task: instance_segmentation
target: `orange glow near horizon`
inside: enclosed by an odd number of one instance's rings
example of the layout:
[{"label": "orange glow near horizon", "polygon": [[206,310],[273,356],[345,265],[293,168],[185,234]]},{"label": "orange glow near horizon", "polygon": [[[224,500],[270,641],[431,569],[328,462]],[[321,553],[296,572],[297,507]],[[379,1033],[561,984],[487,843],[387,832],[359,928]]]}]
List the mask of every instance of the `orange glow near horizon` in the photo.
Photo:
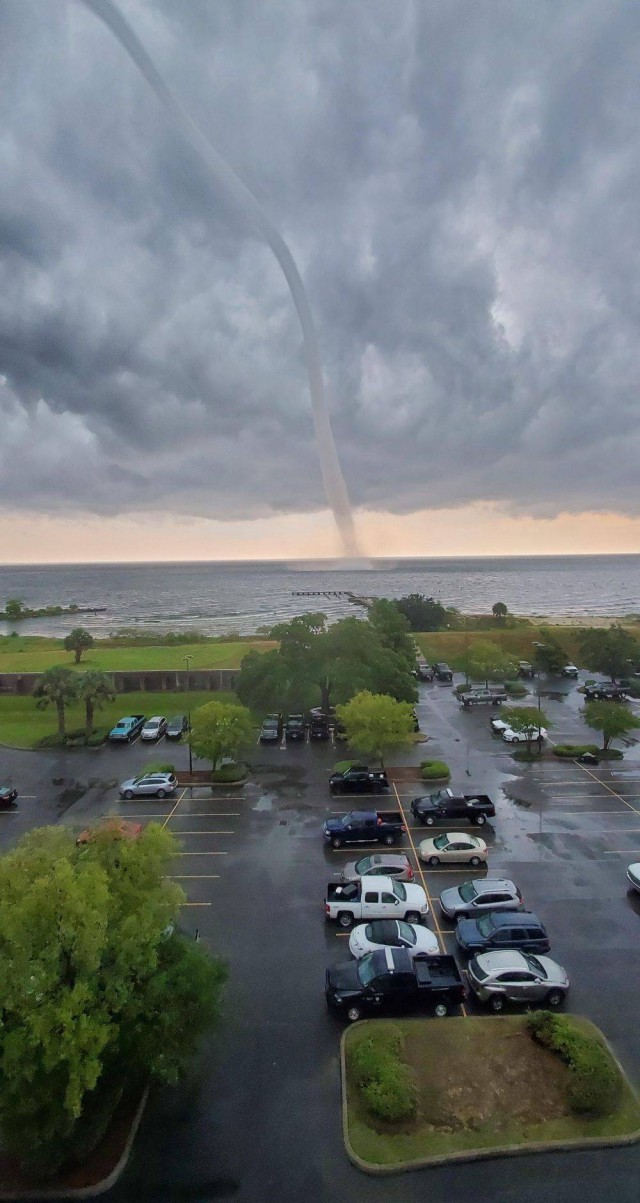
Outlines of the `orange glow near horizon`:
[{"label": "orange glow near horizon", "polygon": [[[250,521],[229,522],[156,513],[110,517],[78,516],[65,518],[15,513],[0,521],[0,564],[223,560],[283,560],[335,558],[339,556],[338,539],[330,515],[325,511],[306,515],[285,515]],[[598,513],[562,514],[552,519],[513,517],[493,503],[480,503],[456,509],[423,511],[405,515],[360,511],[355,518],[364,556],[392,558],[640,553],[640,518]]]}]

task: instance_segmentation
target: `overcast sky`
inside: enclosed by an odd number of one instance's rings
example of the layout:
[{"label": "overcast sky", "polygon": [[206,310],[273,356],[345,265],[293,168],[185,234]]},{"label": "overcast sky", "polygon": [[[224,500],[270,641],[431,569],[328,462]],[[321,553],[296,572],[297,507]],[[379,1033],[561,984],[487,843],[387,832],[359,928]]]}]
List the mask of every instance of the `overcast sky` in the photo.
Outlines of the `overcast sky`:
[{"label": "overcast sky", "polygon": [[[640,546],[639,438],[640,6],[635,0],[187,0],[122,0],[121,7],[166,79],[220,151],[250,186],[297,256],[317,324],[336,436],[348,485],[363,530],[389,532],[372,550],[393,555],[403,529],[416,532],[408,551],[439,551],[429,536],[443,507],[456,551],[469,514],[485,515],[487,550],[501,551],[500,522],[538,524],[555,550],[556,515],[607,514]],[[0,559],[11,560],[45,513],[51,558],[75,559],[70,532],[83,523],[110,538],[146,513],[167,514],[167,556],[176,554],[183,525],[214,534],[225,556],[237,541],[247,554],[276,554],[285,524],[294,522],[303,555],[326,549],[328,524],[313,434],[299,327],[282,274],[272,255],[214,188],[135,68],[101,22],[74,0],[0,0],[0,503],[7,518]]]}]

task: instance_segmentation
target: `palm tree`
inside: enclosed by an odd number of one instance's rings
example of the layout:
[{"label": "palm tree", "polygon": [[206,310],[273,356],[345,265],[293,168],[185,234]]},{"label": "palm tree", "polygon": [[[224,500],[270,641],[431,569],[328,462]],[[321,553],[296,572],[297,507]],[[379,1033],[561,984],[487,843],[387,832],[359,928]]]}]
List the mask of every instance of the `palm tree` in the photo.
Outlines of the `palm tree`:
[{"label": "palm tree", "polygon": [[101,670],[89,670],[82,674],[78,680],[79,697],[85,702],[85,739],[88,741],[93,731],[93,724],[94,712],[109,701],[113,701],[115,697],[113,680]]},{"label": "palm tree", "polygon": [[74,663],[80,663],[82,652],[93,646],[94,642],[93,636],[84,628],[78,627],[71,631],[69,635],[64,639],[64,644],[65,650],[74,652],[75,656]]},{"label": "palm tree", "polygon": [[37,707],[42,710],[52,703],[56,707],[58,724],[58,734],[63,741],[66,735],[65,726],[65,707],[75,700],[78,694],[78,676],[72,669],[64,665],[58,665],[48,669],[42,674],[34,691]]}]

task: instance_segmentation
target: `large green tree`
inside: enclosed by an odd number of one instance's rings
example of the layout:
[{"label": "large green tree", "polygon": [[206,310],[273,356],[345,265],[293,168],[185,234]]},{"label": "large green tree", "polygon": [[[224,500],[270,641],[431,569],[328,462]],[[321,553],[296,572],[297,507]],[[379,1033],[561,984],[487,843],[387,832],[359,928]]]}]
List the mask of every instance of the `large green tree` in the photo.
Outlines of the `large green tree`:
[{"label": "large green tree", "polygon": [[549,726],[549,720],[544,712],[536,707],[519,706],[513,707],[501,707],[501,716],[510,726],[515,731],[526,736],[527,752],[530,753],[532,741],[538,738],[540,728]]},{"label": "large green tree", "polygon": [[58,734],[61,739],[65,738],[65,725],[66,707],[78,698],[78,675],[70,668],[65,665],[56,665],[46,670],[39,679],[33,694],[38,709],[44,709],[50,705],[54,705],[56,710],[58,726]]},{"label": "large green tree", "polygon": [[423,632],[434,631],[445,627],[450,619],[449,613],[445,607],[431,597],[424,596],[418,593],[414,593],[397,599],[395,604],[398,609],[408,620],[412,631]]},{"label": "large green tree", "polygon": [[199,1038],[216,1016],[225,967],[176,933],[175,924],[184,894],[166,875],[177,845],[170,833],[151,823],[137,841],[120,840],[112,828],[79,849],[69,829],[57,827],[31,831],[13,851],[0,858],[0,979],[2,983],[0,1038],[0,1127],[4,1145],[33,1171],[49,1174],[82,1148],[86,1154],[100,1134],[99,1117],[103,1124],[128,1083],[153,1079],[175,1082]]},{"label": "large green tree", "polygon": [[640,660],[640,643],[621,626],[615,625],[607,629],[601,628],[589,628],[582,633],[579,638],[580,651],[585,665],[589,670],[603,673],[609,676],[612,681],[629,673],[630,663],[635,666]]},{"label": "large green tree", "polygon": [[477,640],[472,643],[469,653],[469,674],[475,679],[483,680],[488,688],[489,680],[503,680],[516,672],[516,666],[512,657],[506,653],[496,644],[487,640]]},{"label": "large green tree", "polygon": [[253,739],[253,726],[250,712],[245,706],[221,701],[212,701],[197,709],[193,715],[189,739],[194,752],[200,758],[211,761],[213,770],[217,769],[224,758],[236,759],[239,754]]},{"label": "large green tree", "polygon": [[24,617],[24,609],[22,601],[20,599],[12,598],[7,600],[5,607],[5,615],[8,620],[18,620]]},{"label": "large green tree", "polygon": [[[263,655],[249,653],[243,660],[236,688],[241,701],[257,710],[282,709],[302,709],[319,702],[326,711],[337,702],[344,702],[361,690],[388,694],[401,701],[415,702],[417,693],[406,657],[386,646],[379,632],[370,621],[349,617],[327,627],[324,615],[307,614],[273,628],[269,634],[280,641],[279,648]],[[416,658],[412,648],[411,667]]]},{"label": "large green tree", "polygon": [[74,662],[77,664],[81,662],[82,652],[91,648],[94,644],[94,639],[90,632],[83,628],[77,627],[70,632],[64,639],[64,646],[65,650],[74,652]]},{"label": "large green tree", "polygon": [[593,701],[585,704],[583,711],[585,723],[591,728],[602,733],[603,739],[603,751],[607,751],[612,740],[622,737],[631,731],[640,726],[640,721],[626,705],[608,701]]},{"label": "large green tree", "polygon": [[392,752],[400,750],[412,743],[414,725],[411,703],[397,701],[390,696],[363,691],[353,696],[350,701],[337,707],[337,715],[344,725],[349,745],[367,757],[375,757],[383,764],[384,757]]},{"label": "large green tree", "polygon": [[373,602],[368,610],[368,620],[377,632],[384,647],[403,657],[409,669],[414,667],[416,655],[414,642],[410,634],[410,626],[409,621],[399,609],[396,603],[387,599],[381,598]]},{"label": "large green tree", "polygon": [[115,695],[113,681],[107,674],[100,670],[88,670],[81,675],[78,682],[78,697],[83,701],[85,708],[85,739],[89,739],[93,731],[93,723],[95,711],[114,699]]},{"label": "large green tree", "polygon": [[551,674],[558,674],[568,662],[568,655],[565,649],[547,629],[542,629],[541,634],[541,640],[534,643],[533,663],[538,670]]},{"label": "large green tree", "polygon": [[492,605],[492,615],[495,620],[500,623],[503,624],[508,614],[508,609],[505,603],[498,601]]}]

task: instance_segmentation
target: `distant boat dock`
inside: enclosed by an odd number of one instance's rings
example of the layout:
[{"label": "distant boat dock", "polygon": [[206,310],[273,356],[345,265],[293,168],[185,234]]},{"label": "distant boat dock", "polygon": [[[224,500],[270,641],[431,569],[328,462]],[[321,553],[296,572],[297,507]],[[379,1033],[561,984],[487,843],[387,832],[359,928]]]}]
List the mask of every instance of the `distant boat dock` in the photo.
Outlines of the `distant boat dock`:
[{"label": "distant boat dock", "polygon": [[347,590],[318,590],[314,591],[292,591],[292,596],[297,597],[318,597],[330,599],[338,599],[345,598],[352,604],[368,608],[376,599],[373,597],[367,597],[356,595],[352,592]]}]

